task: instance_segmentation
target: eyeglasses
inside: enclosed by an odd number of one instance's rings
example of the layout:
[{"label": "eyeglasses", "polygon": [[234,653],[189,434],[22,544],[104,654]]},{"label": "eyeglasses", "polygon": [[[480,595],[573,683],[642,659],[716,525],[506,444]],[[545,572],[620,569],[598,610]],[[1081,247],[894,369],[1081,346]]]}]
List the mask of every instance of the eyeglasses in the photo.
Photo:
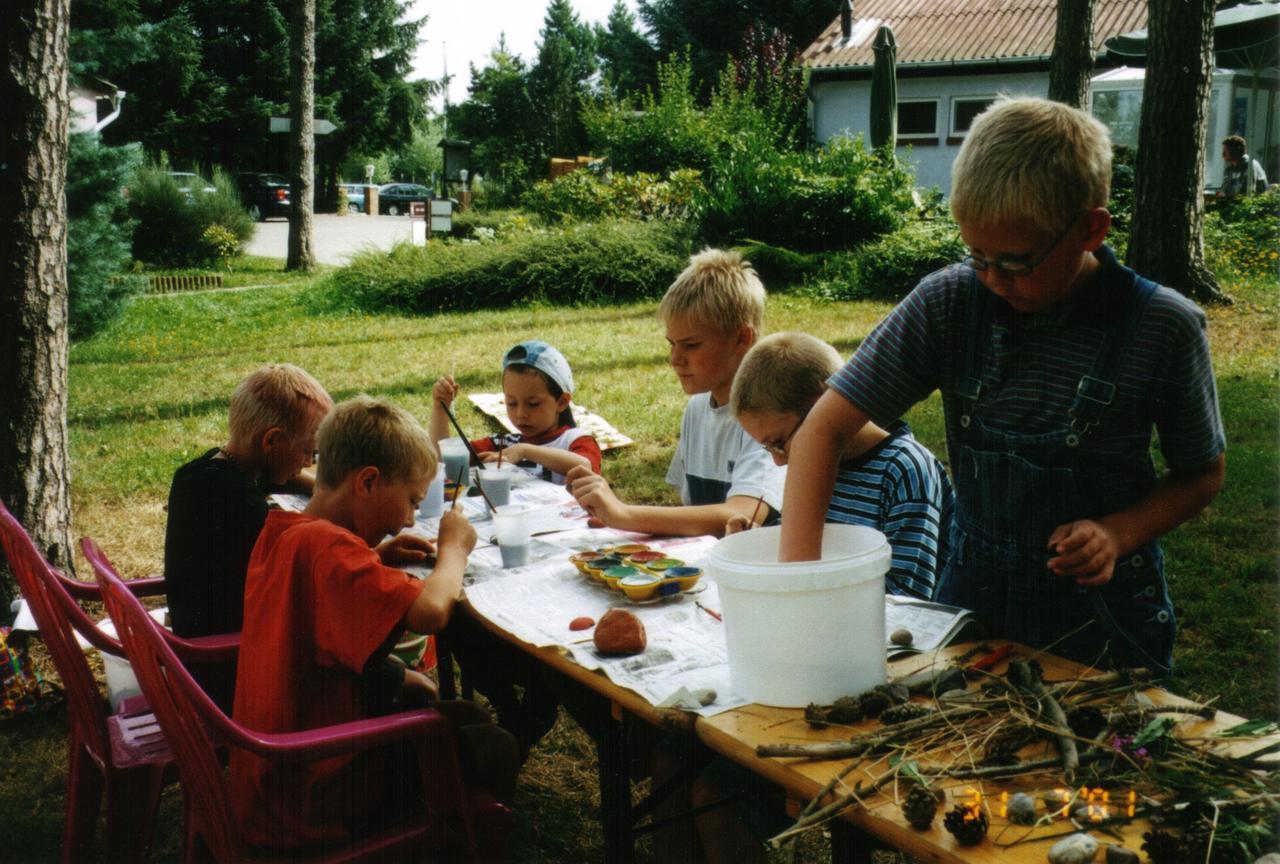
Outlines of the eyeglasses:
[{"label": "eyeglasses", "polygon": [[1027,260],[1026,256],[999,256],[994,259],[986,259],[969,254],[962,259],[962,263],[976,271],[982,272],[993,266],[1006,275],[1018,277],[1028,276],[1048,258],[1076,223],[1078,216],[1069,221],[1044,253],[1034,260]]},{"label": "eyeglasses", "polygon": [[790,431],[781,441],[769,443],[762,443],[762,447],[770,454],[780,458],[786,458],[786,449],[791,439],[803,423],[806,415],[802,415],[797,421]]}]

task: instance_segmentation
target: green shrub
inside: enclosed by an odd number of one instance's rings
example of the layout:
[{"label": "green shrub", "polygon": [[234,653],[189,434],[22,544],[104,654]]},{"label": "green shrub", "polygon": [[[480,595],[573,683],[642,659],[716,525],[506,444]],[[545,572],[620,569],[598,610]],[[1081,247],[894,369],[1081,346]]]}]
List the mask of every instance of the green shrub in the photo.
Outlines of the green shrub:
[{"label": "green shrub", "polygon": [[746,140],[718,157],[707,181],[707,191],[696,214],[704,238],[715,245],[752,240],[804,251],[847,248],[898,228],[916,208],[911,194],[912,176],[898,161],[888,165],[877,155],[864,149],[861,141],[837,137],[820,149],[806,153],[782,153]]},{"label": "green shrub", "polygon": [[1275,275],[1280,254],[1280,189],[1273,187],[1262,194],[1236,198],[1213,207],[1206,215],[1204,226],[1206,262],[1214,272],[1226,279],[1246,278],[1250,276]]},{"label": "green shrub", "polygon": [[630,174],[616,173],[602,176],[591,170],[577,170],[550,181],[538,181],[524,196],[523,205],[550,223],[569,220],[593,221],[601,219],[643,219],[683,220],[690,216],[695,201],[705,190],[698,171],[691,169],[672,171],[666,181],[646,172]]},{"label": "green shrub", "polygon": [[872,298],[897,300],[905,296],[922,278],[947,265],[959,262],[966,253],[966,248],[953,221],[946,218],[911,221],[896,231],[852,250],[831,256],[821,270],[806,287],[806,293],[830,299],[842,300]]},{"label": "green shrub", "polygon": [[115,148],[102,145],[96,134],[74,133],[70,135],[66,191],[68,218],[67,241],[68,267],[69,323],[72,338],[79,339],[92,335],[117,316],[130,295],[140,289],[142,280],[116,277],[126,268],[130,258],[130,225],[122,192],[141,160],[140,148],[136,144]]},{"label": "green shrub", "polygon": [[825,260],[821,253],[799,253],[785,248],[757,242],[753,242],[737,249],[743,257],[751,263],[766,287],[770,292],[806,281],[811,276],[821,271]]},{"label": "green shrub", "polygon": [[137,172],[131,191],[129,213],[136,221],[133,239],[133,256],[139,260],[152,264],[169,267],[196,266],[216,263],[224,256],[224,247],[204,241],[206,232],[215,224],[236,239],[233,256],[238,255],[255,229],[231,180],[219,170],[214,173],[211,191],[206,191],[207,182],[197,177],[188,194],[182,191],[167,171],[149,166]]},{"label": "green shrub", "polygon": [[450,236],[459,239],[488,239],[507,236],[513,233],[522,233],[534,230],[542,225],[541,220],[524,210],[510,209],[483,210],[474,207],[465,212],[457,212],[453,215]]},{"label": "green shrub", "polygon": [[322,290],[333,306],[421,313],[501,307],[534,301],[567,304],[625,301],[659,296],[685,264],[691,248],[689,239],[679,227],[657,222],[611,221],[512,233],[500,242],[434,242],[424,248],[401,243],[389,253],[369,253],[355,257],[351,264],[330,276]]}]

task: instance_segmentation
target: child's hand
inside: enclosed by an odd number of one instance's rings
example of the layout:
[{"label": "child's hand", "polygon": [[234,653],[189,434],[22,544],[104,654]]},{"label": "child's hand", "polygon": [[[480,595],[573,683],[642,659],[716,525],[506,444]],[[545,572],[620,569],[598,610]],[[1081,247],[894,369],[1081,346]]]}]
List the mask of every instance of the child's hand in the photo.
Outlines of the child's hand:
[{"label": "child's hand", "polygon": [[626,505],[617,498],[604,478],[583,465],[570,470],[566,476],[566,487],[584,509],[595,519],[607,526],[623,521]]},{"label": "child's hand", "polygon": [[430,540],[410,532],[402,532],[379,543],[376,550],[384,564],[390,566],[421,563],[435,555],[436,547]]},{"label": "child's hand", "polygon": [[1048,540],[1048,548],[1056,554],[1048,561],[1048,568],[1056,574],[1075,577],[1078,585],[1097,586],[1105,584],[1111,580],[1119,551],[1115,535],[1102,523],[1092,520],[1077,520],[1057,527]]},{"label": "child's hand", "polygon": [[[528,458],[529,445],[518,443],[507,447],[501,451],[502,460],[503,464],[515,464]],[[498,459],[498,451],[487,451],[478,454],[480,460],[484,463],[496,463]]]},{"label": "child's hand", "polygon": [[406,669],[403,682],[397,700],[410,706],[438,700],[438,689],[436,684],[427,676],[415,670]]},{"label": "child's hand", "polygon": [[452,376],[447,375],[439,378],[434,384],[432,390],[433,399],[439,402],[443,402],[446,406],[451,406],[460,389],[454,380]]},{"label": "child's hand", "polygon": [[476,533],[474,527],[466,518],[462,510],[453,510],[447,509],[441,518],[437,543],[442,553],[446,548],[459,552],[464,556],[468,555],[474,547],[476,540]]},{"label": "child's hand", "polygon": [[724,534],[726,536],[747,530],[753,526],[751,520],[746,516],[739,514],[735,514],[728,519],[725,525]]}]

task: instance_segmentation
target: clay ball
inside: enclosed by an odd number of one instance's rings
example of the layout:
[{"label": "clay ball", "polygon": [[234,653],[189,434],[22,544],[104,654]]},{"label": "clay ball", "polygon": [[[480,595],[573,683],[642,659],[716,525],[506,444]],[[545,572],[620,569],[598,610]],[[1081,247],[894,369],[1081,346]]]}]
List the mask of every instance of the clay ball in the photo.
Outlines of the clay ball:
[{"label": "clay ball", "polygon": [[621,609],[614,608],[607,611],[597,623],[594,633],[594,644],[601,653],[615,655],[629,655],[641,653],[645,650],[647,642],[646,635],[642,622],[632,613]]},{"label": "clay ball", "polygon": [[568,628],[572,631],[579,631],[588,629],[595,625],[595,620],[588,616],[580,616],[575,618],[570,623]]},{"label": "clay ball", "polygon": [[903,628],[898,628],[890,636],[891,643],[897,646],[904,647],[910,646],[913,641],[913,635],[910,630]]}]

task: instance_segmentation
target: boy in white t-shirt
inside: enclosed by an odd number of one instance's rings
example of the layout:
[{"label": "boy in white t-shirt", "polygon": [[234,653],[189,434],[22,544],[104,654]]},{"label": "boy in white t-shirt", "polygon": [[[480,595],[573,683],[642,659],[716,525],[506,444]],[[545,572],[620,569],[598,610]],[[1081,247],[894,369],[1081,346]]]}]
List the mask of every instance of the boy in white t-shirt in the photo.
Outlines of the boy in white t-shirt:
[{"label": "boy in white t-shirt", "polygon": [[729,395],[739,363],[762,331],[765,290],[750,264],[735,252],[707,249],[694,256],[663,297],[657,313],[665,326],[671,364],[685,392],[692,396],[683,415],[679,441],[666,480],[680,491],[682,506],[637,505],[620,502],[603,477],[580,467],[568,472],[566,485],[586,510],[608,527],[664,535],[722,534],[727,520],[736,515],[762,523],[779,513],[786,469],[776,466],[766,450],[748,435],[729,410]]}]

